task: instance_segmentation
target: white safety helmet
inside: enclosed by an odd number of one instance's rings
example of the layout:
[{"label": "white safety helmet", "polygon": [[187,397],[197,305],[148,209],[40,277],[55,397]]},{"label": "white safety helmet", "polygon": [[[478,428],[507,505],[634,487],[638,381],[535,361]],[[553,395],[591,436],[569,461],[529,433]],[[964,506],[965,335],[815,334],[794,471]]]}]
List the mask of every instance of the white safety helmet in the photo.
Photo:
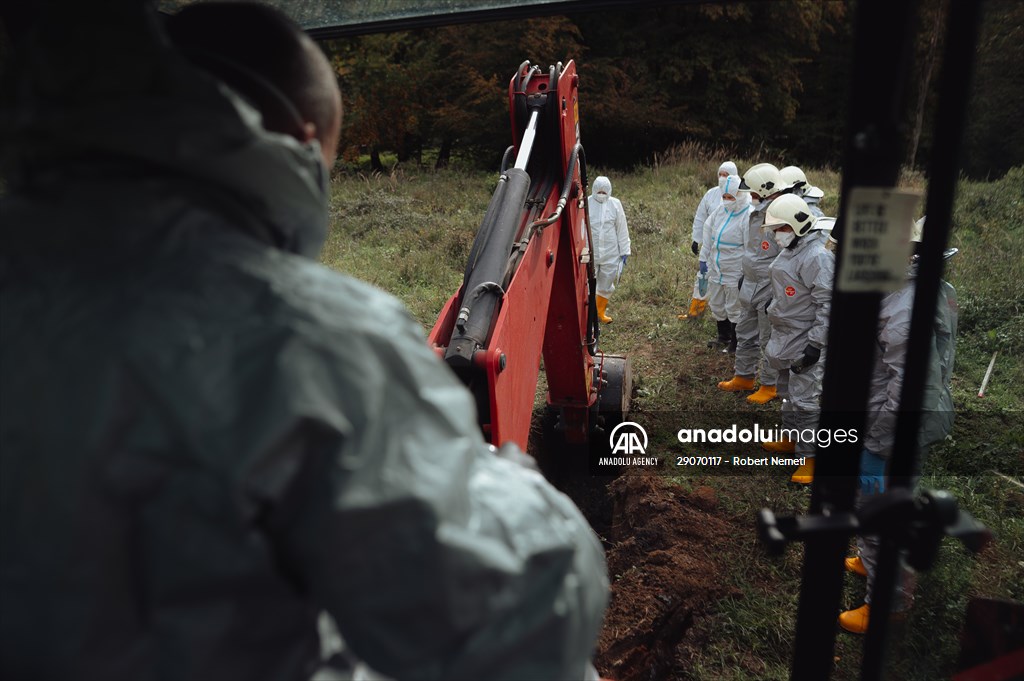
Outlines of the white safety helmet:
[{"label": "white safety helmet", "polygon": [[774,165],[767,163],[761,163],[753,166],[747,170],[743,177],[740,189],[755,192],[764,199],[785,189],[785,184],[780,175],[779,171]]},{"label": "white safety helmet", "polygon": [[800,194],[803,195],[803,188],[807,185],[808,181],[804,172],[798,166],[788,166],[779,170],[780,175],[786,188],[798,189]]},{"label": "white safety helmet", "polygon": [[911,242],[916,243],[921,243],[923,240],[923,234],[926,216],[914,221],[911,234]]},{"label": "white safety helmet", "polygon": [[[923,239],[923,235],[926,219],[925,215],[913,223],[911,235],[911,243],[916,244],[922,243]],[[958,253],[959,249],[954,247],[945,249],[943,253],[943,259],[948,260]],[[915,261],[920,257],[916,254],[912,256]]]},{"label": "white safety helmet", "polygon": [[818,218],[814,226],[815,231],[821,231],[827,234],[825,246],[826,250],[834,251],[838,240],[833,236],[833,232],[837,218],[828,216]]},{"label": "white safety helmet", "polygon": [[824,196],[824,191],[817,186],[805,185],[800,189],[800,195],[806,199],[809,198],[819,200]]},{"label": "white safety helmet", "polygon": [[769,229],[777,228],[788,224],[798,237],[802,237],[814,228],[817,219],[810,211],[808,206],[804,200],[794,194],[786,194],[774,200],[768,208],[765,215],[764,228]]}]

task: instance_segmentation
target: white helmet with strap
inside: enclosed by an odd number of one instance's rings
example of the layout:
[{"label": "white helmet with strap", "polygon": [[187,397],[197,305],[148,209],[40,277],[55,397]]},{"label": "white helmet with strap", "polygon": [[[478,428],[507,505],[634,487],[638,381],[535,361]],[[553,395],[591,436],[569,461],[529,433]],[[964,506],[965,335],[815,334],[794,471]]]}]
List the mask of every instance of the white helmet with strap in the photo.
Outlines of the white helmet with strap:
[{"label": "white helmet with strap", "polygon": [[779,171],[781,178],[782,176],[784,186],[790,189],[794,189],[799,195],[803,195],[803,189],[808,185],[808,181],[804,172],[798,166],[786,166]]},{"label": "white helmet with strap", "polygon": [[786,188],[785,183],[780,175],[779,171],[774,165],[767,163],[760,163],[749,168],[743,176],[743,181],[740,186],[740,190],[746,190],[757,193],[762,198],[766,198],[779,192]]},{"label": "white helmet with strap", "polygon": [[797,237],[802,237],[813,229],[817,219],[810,211],[808,206],[802,198],[793,194],[786,194],[774,200],[768,208],[765,216],[764,225],[766,229],[778,228],[784,225],[789,225]]}]

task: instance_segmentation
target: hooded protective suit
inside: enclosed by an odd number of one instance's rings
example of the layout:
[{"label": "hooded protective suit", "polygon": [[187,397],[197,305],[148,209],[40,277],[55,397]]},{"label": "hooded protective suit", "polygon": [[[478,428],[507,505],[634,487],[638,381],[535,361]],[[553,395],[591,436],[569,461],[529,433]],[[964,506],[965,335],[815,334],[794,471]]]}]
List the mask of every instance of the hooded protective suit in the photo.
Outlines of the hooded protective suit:
[{"label": "hooded protective suit", "polygon": [[737,192],[740,180],[737,175],[729,175],[723,184],[723,193],[736,198],[723,201],[722,205],[709,217],[705,224],[699,261],[707,263],[708,291],[708,301],[714,318],[719,322],[728,321],[735,323],[741,317],[742,309],[739,300],[738,284],[740,279],[743,250],[743,241],[750,215],[750,196],[748,192]]},{"label": "hooded protective suit", "polygon": [[738,288],[742,267],[744,242],[750,218],[750,192],[736,192],[740,177],[731,174],[726,180],[723,192],[736,196],[736,201],[724,202],[705,222],[701,242],[700,261],[708,263],[708,278],[710,283]]},{"label": "hooded protective suit", "polygon": [[[4,131],[3,147],[17,161],[0,208],[2,295],[0,411],[0,675],[6,678],[308,678],[320,664],[317,613],[327,609],[356,654],[380,671],[398,678],[583,678],[608,596],[602,547],[576,508],[538,473],[488,450],[474,422],[472,397],[427,347],[422,331],[393,297],[312,262],[326,234],[325,177],[317,149],[262,130],[256,112],[222,86],[190,69],[158,42],[147,4],[102,3],[81,9],[76,32],[48,28],[24,73],[38,76],[29,89],[34,115],[15,119],[30,127]],[[83,48],[89,60],[67,58]]]},{"label": "hooded protective suit", "polygon": [[[765,351],[766,360],[778,371],[777,391],[783,398],[782,412],[783,428],[816,429],[820,410],[819,404],[825,359],[834,271],[834,255],[824,247],[827,236],[823,231],[812,231],[784,250],[770,266],[772,294],[772,301],[767,310],[772,329]],[[799,373],[791,372],[791,367],[800,363],[808,344],[822,351],[819,360]],[[813,441],[798,439],[795,452],[802,456],[814,457],[815,445]]]},{"label": "hooded protective suit", "polygon": [[[710,188],[702,198],[695,213],[691,235],[692,239],[691,246],[699,257],[699,245],[703,243],[704,236],[704,226],[708,218],[721,206],[723,190],[726,179],[722,174],[731,175],[738,175],[736,164],[727,160],[718,167],[718,186]],[[709,297],[706,290],[708,283],[699,270],[695,276],[691,306],[691,314],[697,315],[703,310],[702,303],[698,304],[698,301],[705,301]],[[701,292],[703,282],[705,290]]]},{"label": "hooded protective suit", "polygon": [[594,240],[595,263],[601,265],[618,264],[623,256],[631,255],[631,244],[625,214],[620,201],[611,195],[612,187],[609,177],[601,176],[594,181],[593,192],[589,198],[589,217]]},{"label": "hooded protective suit", "polygon": [[[692,241],[703,244],[704,225],[706,221],[718,208],[722,202],[722,196],[724,189],[725,179],[719,175],[718,184],[707,190],[701,200],[695,213],[692,225]],[[734,162],[726,161],[721,164],[718,170],[718,174],[725,172],[729,175],[737,175],[738,171]]]},{"label": "hooded protective suit", "polygon": [[589,217],[594,243],[594,261],[597,268],[597,293],[607,299],[614,290],[616,280],[621,271],[623,257],[631,255],[631,243],[625,214],[620,201],[611,195],[612,187],[609,178],[600,175],[593,183],[593,192],[589,198]]}]

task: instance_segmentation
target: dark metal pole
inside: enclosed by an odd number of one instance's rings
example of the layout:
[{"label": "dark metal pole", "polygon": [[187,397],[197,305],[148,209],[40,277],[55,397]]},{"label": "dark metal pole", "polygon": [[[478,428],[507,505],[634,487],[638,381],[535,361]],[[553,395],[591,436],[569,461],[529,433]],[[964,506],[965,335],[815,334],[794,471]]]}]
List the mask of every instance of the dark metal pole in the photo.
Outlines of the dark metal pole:
[{"label": "dark metal pole", "polygon": [[[943,255],[948,239],[959,168],[961,144],[967,109],[981,3],[971,0],[952,0],[947,23],[947,32],[932,149],[928,167],[927,226],[921,247],[903,384],[888,483],[892,487],[910,488],[917,466],[918,442],[924,391],[929,366],[932,361],[931,344],[938,295],[944,262]],[[900,569],[898,540],[890,535],[882,540],[875,580],[861,676],[866,681],[881,678],[890,613],[894,597],[894,590]]]},{"label": "dark metal pole", "polygon": [[[834,235],[838,238],[837,282],[843,249],[842,222],[848,211],[850,190],[855,187],[893,187],[897,183],[905,146],[902,125],[908,81],[916,3],[908,0],[885,2],[859,2],[857,8],[853,79],[849,98],[847,138],[843,168],[841,204]],[[875,333],[881,293],[846,292],[835,289],[833,295],[820,428],[864,430],[870,376],[874,360]],[[791,679],[802,681],[822,681],[832,673],[837,615],[841,601],[848,537],[840,535],[820,537],[806,543]],[[853,510],[861,444],[845,442],[818,451],[810,514],[832,515]]]}]

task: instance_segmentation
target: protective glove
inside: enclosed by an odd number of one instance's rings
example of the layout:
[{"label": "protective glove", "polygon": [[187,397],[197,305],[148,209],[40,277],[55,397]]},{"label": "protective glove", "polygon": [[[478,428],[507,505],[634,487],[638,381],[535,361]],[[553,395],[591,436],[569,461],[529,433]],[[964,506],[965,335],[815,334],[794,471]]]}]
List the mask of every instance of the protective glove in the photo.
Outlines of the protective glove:
[{"label": "protective glove", "polygon": [[862,450],[860,462],[860,481],[861,493],[866,496],[884,493],[885,489],[886,460],[866,448]]},{"label": "protective glove", "polygon": [[691,249],[692,253],[696,256],[699,255],[700,250],[700,246],[697,241],[693,241],[691,245]]},{"label": "protective glove", "polygon": [[627,263],[628,255],[625,255],[621,256],[622,269],[624,269]]},{"label": "protective glove", "polygon": [[706,275],[708,271],[708,267],[706,262],[704,261],[700,261],[699,264],[699,270],[700,274],[705,275]]},{"label": "protective glove", "polygon": [[807,345],[804,350],[804,355],[802,359],[798,364],[794,364],[791,368],[792,373],[801,374],[803,370],[817,363],[820,358],[821,353],[821,349],[815,347],[811,345]]}]

